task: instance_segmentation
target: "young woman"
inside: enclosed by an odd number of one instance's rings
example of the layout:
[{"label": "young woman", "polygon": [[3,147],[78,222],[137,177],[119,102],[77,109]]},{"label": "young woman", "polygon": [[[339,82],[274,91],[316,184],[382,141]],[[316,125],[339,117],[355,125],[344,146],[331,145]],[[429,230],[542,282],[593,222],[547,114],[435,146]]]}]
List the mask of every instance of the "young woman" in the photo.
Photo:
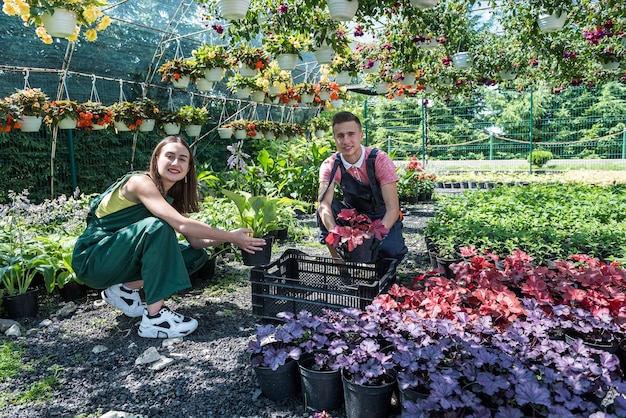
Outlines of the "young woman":
[{"label": "young woman", "polygon": [[[170,338],[188,335],[198,327],[197,321],[172,311],[165,306],[164,299],[190,286],[189,274],[199,269],[208,260],[204,248],[229,242],[250,253],[261,250],[266,241],[250,237],[253,231],[249,229],[239,229],[228,232],[188,218],[185,214],[199,211],[199,206],[195,163],[186,140],[176,136],[167,136],[156,146],[151,156],[149,172],[132,172],[124,176],[91,202],[86,229],[75,245],[72,264],[77,276],[90,287],[104,289],[101,294],[106,302],[131,317],[142,317],[138,333],[145,338]],[[179,243],[177,233],[182,234],[189,243]],[[145,303],[141,299],[139,290],[144,287]]]}]

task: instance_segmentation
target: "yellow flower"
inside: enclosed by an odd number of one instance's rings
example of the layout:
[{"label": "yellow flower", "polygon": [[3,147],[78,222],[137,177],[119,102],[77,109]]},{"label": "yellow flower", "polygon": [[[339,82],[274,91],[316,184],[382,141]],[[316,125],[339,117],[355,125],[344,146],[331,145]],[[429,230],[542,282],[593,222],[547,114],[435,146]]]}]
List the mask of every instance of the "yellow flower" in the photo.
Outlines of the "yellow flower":
[{"label": "yellow flower", "polygon": [[101,31],[106,29],[111,23],[111,19],[110,17],[105,15],[106,16],[103,16],[96,28],[96,30]]},{"label": "yellow flower", "polygon": [[93,6],[91,6],[84,10],[82,14],[83,18],[85,19],[88,24],[90,24],[96,21],[96,19],[102,15],[102,13],[100,10]]},{"label": "yellow flower", "polygon": [[39,26],[38,28],[37,26],[36,32],[35,30],[37,36],[43,39],[47,34],[47,32],[45,28],[43,26]]},{"label": "yellow flower", "polygon": [[3,12],[8,15],[11,16],[15,15],[18,13],[16,8],[15,8],[14,4],[8,3],[10,2],[5,2],[3,6]]},{"label": "yellow flower", "polygon": [[208,57],[211,59],[214,59],[215,58],[217,54],[216,55],[216,51],[211,51],[208,53]]},{"label": "yellow flower", "polygon": [[88,29],[90,30],[85,31],[85,38],[89,41],[95,41],[97,38],[97,34],[96,30],[92,29]]},{"label": "yellow flower", "polygon": [[78,38],[78,36],[80,31],[80,27],[76,26],[72,35],[67,38],[70,42],[71,41],[75,42]]}]

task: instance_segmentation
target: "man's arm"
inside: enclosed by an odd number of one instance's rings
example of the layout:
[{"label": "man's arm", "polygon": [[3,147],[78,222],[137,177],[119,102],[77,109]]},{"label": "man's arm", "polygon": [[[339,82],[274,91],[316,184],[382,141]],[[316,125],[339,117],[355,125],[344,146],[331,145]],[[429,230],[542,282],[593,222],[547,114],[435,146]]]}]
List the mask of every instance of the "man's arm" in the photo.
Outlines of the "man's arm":
[{"label": "man's arm", "polygon": [[334,188],[331,184],[329,188],[329,183],[325,182],[321,182],[320,185],[318,197],[318,211],[321,220],[324,225],[328,231],[332,230],[336,224],[332,211],[332,202],[334,195]]},{"label": "man's arm", "polygon": [[398,194],[397,189],[397,183],[394,182],[383,185],[380,187],[383,199],[385,203],[386,209],[385,215],[382,219],[383,224],[386,228],[391,229],[399,217],[399,210],[400,210]]}]

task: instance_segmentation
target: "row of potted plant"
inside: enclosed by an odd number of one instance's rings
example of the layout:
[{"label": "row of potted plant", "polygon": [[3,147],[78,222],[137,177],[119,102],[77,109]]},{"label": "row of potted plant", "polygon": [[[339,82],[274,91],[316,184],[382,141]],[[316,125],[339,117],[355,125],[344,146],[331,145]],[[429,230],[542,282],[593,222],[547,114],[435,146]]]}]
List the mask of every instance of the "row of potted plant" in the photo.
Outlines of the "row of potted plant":
[{"label": "row of potted plant", "polygon": [[471,245],[483,252],[507,253],[515,249],[521,249],[541,262],[563,258],[569,254],[584,253],[605,260],[622,260],[625,255],[622,243],[626,236],[626,223],[620,207],[626,190],[620,185],[604,186],[572,183],[554,184],[531,184],[524,186],[497,187],[479,192],[468,191],[454,196],[439,196],[440,204],[434,217],[428,222],[425,232],[434,252],[448,259],[455,258],[460,246]]},{"label": "row of potted plant", "polygon": [[426,201],[430,200],[434,191],[437,177],[434,173],[427,173],[425,167],[422,162],[417,159],[414,155],[406,163],[398,164],[397,168],[397,172],[399,180],[397,184],[399,198],[404,201]]},{"label": "row of potted plant", "polygon": [[237,119],[237,120],[223,124],[218,129],[218,133],[223,139],[227,139],[234,135],[235,139],[242,139],[249,137],[258,139],[262,137],[268,140],[279,139],[294,139],[305,134],[305,129],[302,125],[295,123],[290,123],[270,121],[252,120]]},{"label": "row of potted plant", "polygon": [[[344,395],[349,382],[369,388],[369,398],[362,401],[374,403],[375,391],[388,381],[397,382],[404,416],[463,416],[467,415],[502,416],[587,416],[599,412],[611,417],[624,415],[626,405],[626,394],[618,349],[625,336],[623,326],[626,271],[618,264],[606,264],[592,257],[579,254],[558,262],[551,267],[538,265],[525,253],[516,251],[501,259],[494,254],[479,256],[473,248],[466,248],[467,260],[454,265],[455,279],[450,280],[434,272],[417,277],[411,288],[394,285],[387,294],[381,294],[363,311],[351,308],[314,315],[308,311],[282,313],[277,316],[285,324],[260,326],[248,347],[253,369],[279,369],[312,353],[313,363],[307,362],[310,369],[343,374]],[[305,379],[302,373],[304,399],[317,399]],[[354,416],[354,399],[345,395],[345,409],[348,416]],[[321,392],[327,396],[341,389],[342,379],[338,379],[339,387]],[[386,398],[388,411],[391,393]]]}]

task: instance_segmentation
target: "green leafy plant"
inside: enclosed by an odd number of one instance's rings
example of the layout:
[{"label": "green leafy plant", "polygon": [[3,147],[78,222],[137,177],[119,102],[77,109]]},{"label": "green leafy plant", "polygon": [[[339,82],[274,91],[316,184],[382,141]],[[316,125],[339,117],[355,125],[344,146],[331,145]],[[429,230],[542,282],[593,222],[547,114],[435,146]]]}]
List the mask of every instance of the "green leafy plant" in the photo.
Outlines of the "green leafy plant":
[{"label": "green leafy plant", "polygon": [[176,58],[165,63],[161,65],[157,71],[162,74],[162,82],[169,82],[173,80],[178,80],[184,76],[192,76],[192,74],[195,74],[196,62],[192,59]]},{"label": "green leafy plant", "polygon": [[231,56],[226,45],[203,44],[202,46],[192,52],[193,60],[194,58],[198,70],[218,68],[230,68]]},{"label": "green leafy plant", "polygon": [[52,101],[46,113],[45,122],[53,128],[57,126],[60,121],[66,118],[78,120],[81,112],[82,112],[82,107],[75,101],[64,99],[66,100],[60,100]]},{"label": "green leafy plant", "polygon": [[179,119],[181,123],[185,124],[204,125],[209,121],[209,117],[207,109],[204,107],[199,108],[193,106],[187,105],[180,108],[178,112]]},{"label": "green leafy plant", "polygon": [[541,149],[537,149],[532,151],[531,155],[528,156],[528,161],[532,163],[533,166],[540,167],[544,166],[547,162],[553,158],[553,154],[549,150]]},{"label": "green leafy plant", "polygon": [[48,96],[39,88],[26,88],[17,91],[8,97],[9,101],[17,105],[19,110],[19,115],[30,116],[42,116],[47,112],[50,107],[50,101]]},{"label": "green leafy plant", "polygon": [[279,199],[265,196],[254,196],[248,192],[240,191],[233,191],[222,189],[222,193],[234,203],[238,210],[240,227],[245,228],[249,228],[253,230],[253,236],[259,238],[264,237],[271,231],[280,229],[278,214],[278,205]]}]

